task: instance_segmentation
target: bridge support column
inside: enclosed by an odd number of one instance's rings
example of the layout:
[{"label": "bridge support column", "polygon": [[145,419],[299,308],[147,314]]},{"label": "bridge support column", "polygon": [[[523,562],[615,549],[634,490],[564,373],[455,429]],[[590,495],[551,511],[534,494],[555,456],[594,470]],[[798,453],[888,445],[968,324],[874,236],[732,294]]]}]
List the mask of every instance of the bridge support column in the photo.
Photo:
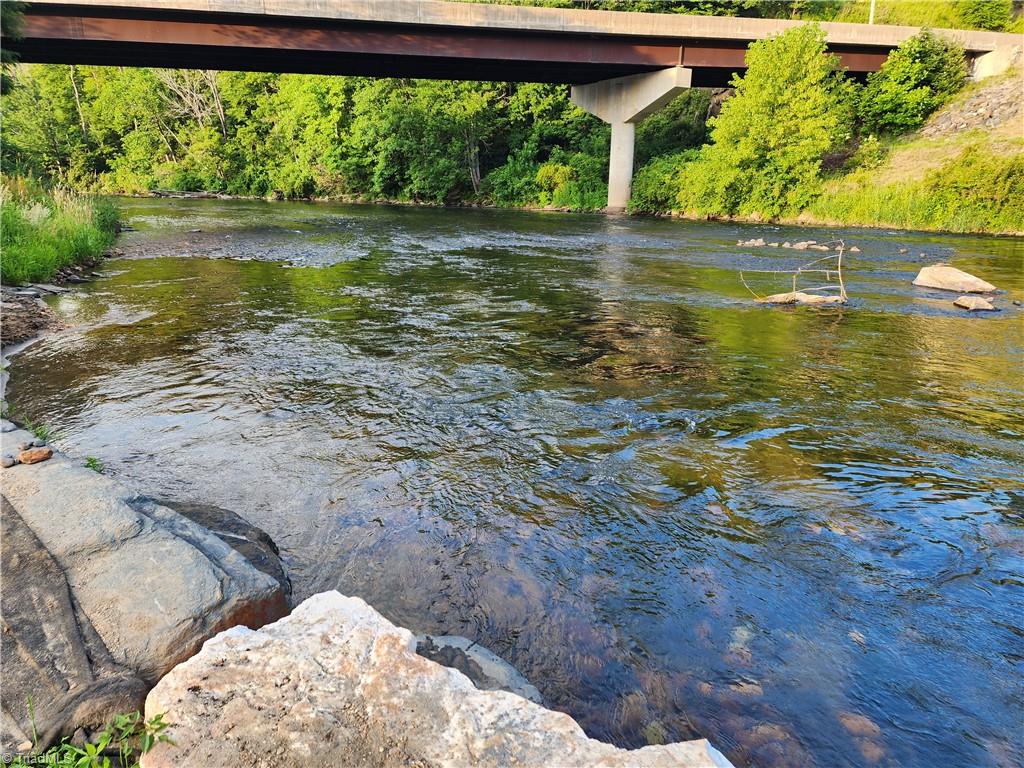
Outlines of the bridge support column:
[{"label": "bridge support column", "polygon": [[642,74],[623,77],[572,87],[572,100],[577,106],[611,124],[611,143],[609,173],[608,212],[620,212],[625,209],[630,198],[634,156],[635,126],[645,118],[663,107],[682,90],[690,87],[692,70],[679,66]]}]

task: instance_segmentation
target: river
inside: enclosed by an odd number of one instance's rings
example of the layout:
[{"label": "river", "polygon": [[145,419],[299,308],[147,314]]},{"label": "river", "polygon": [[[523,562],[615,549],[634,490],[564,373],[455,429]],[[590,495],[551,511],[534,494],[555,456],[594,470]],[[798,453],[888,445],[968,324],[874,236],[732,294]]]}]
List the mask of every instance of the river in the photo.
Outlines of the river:
[{"label": "river", "polygon": [[[14,359],[7,394],[19,414],[56,429],[58,446],[155,496],[221,505],[263,527],[281,547],[299,599],[330,588],[361,596],[392,620],[417,631],[473,637],[522,670],[553,707],[573,714],[589,734],[625,746],[706,736],[739,766],[1020,766],[1024,593],[1024,403],[1022,314],[1010,301],[1024,298],[1024,243],[1021,239],[794,228],[521,212],[233,201],[125,200],[123,217],[138,230],[121,237],[124,256],[104,262],[99,278],[51,301],[73,328],[32,345]],[[758,307],[739,279],[739,270],[787,268],[814,257],[796,251],[735,246],[752,236],[774,240],[841,237],[862,250],[846,258],[849,305],[838,308]],[[952,307],[952,296],[910,285],[920,265],[946,260],[1003,288],[1000,313],[969,315]]]}]

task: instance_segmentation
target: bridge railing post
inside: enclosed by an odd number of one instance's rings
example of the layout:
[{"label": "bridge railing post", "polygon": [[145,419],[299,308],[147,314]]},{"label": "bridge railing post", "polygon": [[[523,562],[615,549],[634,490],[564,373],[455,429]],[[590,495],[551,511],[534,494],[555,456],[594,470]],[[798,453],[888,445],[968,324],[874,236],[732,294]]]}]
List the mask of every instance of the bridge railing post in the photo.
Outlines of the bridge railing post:
[{"label": "bridge railing post", "polygon": [[609,169],[608,212],[624,211],[630,199],[634,157],[635,126],[645,118],[665,106],[682,90],[690,87],[693,70],[678,66],[643,74],[623,77],[572,87],[572,100],[577,106],[611,124],[612,128]]}]

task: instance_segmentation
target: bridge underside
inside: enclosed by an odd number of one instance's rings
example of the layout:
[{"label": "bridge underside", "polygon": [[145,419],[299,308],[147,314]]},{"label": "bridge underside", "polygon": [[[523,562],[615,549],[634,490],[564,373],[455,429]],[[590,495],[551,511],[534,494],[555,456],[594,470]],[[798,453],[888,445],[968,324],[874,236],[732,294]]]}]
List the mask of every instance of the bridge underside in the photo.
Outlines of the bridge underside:
[{"label": "bridge underside", "polygon": [[[677,66],[690,68],[694,87],[725,86],[735,72],[744,70],[745,44],[672,38],[613,39],[596,35],[537,31],[454,29],[416,25],[297,19],[251,15],[187,13],[141,9],[48,5],[30,7],[25,19],[23,39],[11,43],[23,61],[128,66],[145,66],[377,76],[583,84]],[[835,49],[852,74],[878,69],[888,49],[851,49]]]}]

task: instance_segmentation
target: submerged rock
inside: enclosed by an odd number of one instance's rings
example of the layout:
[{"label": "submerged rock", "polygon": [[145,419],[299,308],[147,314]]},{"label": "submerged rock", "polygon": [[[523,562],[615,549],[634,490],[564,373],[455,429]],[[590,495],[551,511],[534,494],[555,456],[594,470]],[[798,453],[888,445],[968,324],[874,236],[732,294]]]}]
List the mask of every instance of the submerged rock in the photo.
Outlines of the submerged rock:
[{"label": "submerged rock", "polygon": [[543,704],[543,698],[538,689],[510,664],[492,652],[467,638],[453,635],[437,636],[427,636],[417,637],[416,653],[445,666],[457,669],[464,674],[481,690],[505,690],[539,704]]},{"label": "submerged rock", "polygon": [[986,299],[978,296],[969,296],[965,295],[957,298],[953,302],[955,306],[971,311],[998,311],[998,309]]},{"label": "submerged rock", "polygon": [[935,264],[921,269],[913,282],[915,286],[965,293],[985,293],[997,291],[996,287],[983,280],[963,271],[945,264]]},{"label": "submerged rock", "polygon": [[159,744],[141,759],[143,768],[176,768],[182,765],[238,765],[283,768],[371,766],[473,766],[485,768],[512,766],[673,766],[677,768],[725,768],[731,764],[704,739],[628,750],[588,738],[573,719],[507,692],[478,690],[464,674],[416,654],[413,633],[391,624],[362,600],[329,591],[306,600],[289,616],[256,632],[236,627],[208,641],[197,655],[172,670],[149,694],[146,704],[147,718],[164,712],[173,744]]},{"label": "submerged rock", "polygon": [[834,304],[845,304],[845,300],[842,296],[810,294],[799,291],[776,294],[759,299],[761,303],[786,305],[791,304],[825,305]]}]

